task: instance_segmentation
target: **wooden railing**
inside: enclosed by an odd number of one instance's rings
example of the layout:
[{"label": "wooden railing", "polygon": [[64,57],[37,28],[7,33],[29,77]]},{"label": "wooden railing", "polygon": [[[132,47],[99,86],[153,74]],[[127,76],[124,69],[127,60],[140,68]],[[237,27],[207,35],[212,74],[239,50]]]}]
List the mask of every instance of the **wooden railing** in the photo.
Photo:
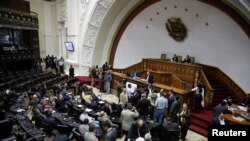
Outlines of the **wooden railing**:
[{"label": "wooden railing", "polygon": [[231,92],[235,98],[235,100],[239,102],[246,98],[246,92],[244,92],[244,90],[237,84],[226,74],[220,69],[216,67],[211,66],[202,64],[199,65],[202,65],[202,68],[205,73],[211,77],[214,77],[218,79],[224,84],[226,85],[226,86]]},{"label": "wooden railing", "polygon": [[138,62],[140,63],[137,63],[126,68],[121,68],[123,69],[118,68],[120,69],[114,68],[113,71],[125,74],[128,74],[129,72],[129,74],[135,70],[137,71],[141,71],[139,72],[142,73],[144,69],[143,64],[143,62]]},{"label": "wooden railing", "polygon": [[171,85],[170,86],[182,89],[185,89],[185,85],[186,83],[179,79],[176,75],[172,74],[171,77],[171,84],[170,82]]},{"label": "wooden railing", "polygon": [[[231,78],[218,68],[216,67],[200,64],[187,64],[161,60],[157,59],[144,59],[140,62],[129,67],[124,69],[114,69],[115,72],[117,72],[125,74],[130,73],[135,70],[140,71],[142,75],[144,72],[149,71],[154,74],[155,78],[155,80],[159,81],[160,83],[156,82],[158,87],[165,87],[165,89],[174,88],[185,90],[185,87],[186,83],[184,82],[192,83],[194,87],[195,86],[200,78],[203,82],[205,86],[205,102],[208,107],[212,105],[213,95],[215,88],[214,90],[208,80],[206,75],[209,75],[209,77],[214,77],[218,79],[223,83],[224,83],[234,96],[236,101],[242,101],[245,97],[246,99],[246,94],[241,87],[236,84]],[[193,93],[188,91],[186,92],[191,94]]]},{"label": "wooden railing", "polygon": [[222,70],[218,69],[217,74],[217,78],[219,78],[229,89],[234,95],[235,99],[240,102],[245,99],[247,95],[246,92],[244,92],[242,88],[238,85],[226,74],[222,71]]},{"label": "wooden railing", "polygon": [[[152,75],[153,73],[154,78],[154,82],[170,86],[185,90],[185,85],[186,83],[184,82],[177,76],[172,72],[162,71],[158,70],[156,71],[153,69],[147,66],[147,61],[143,59],[143,61],[135,64],[126,68],[122,69],[113,69],[114,72],[118,72],[127,75],[127,74],[131,74],[131,72],[135,71],[135,70],[140,72],[141,76],[141,78],[145,78],[146,75],[145,75],[148,70]],[[158,60],[154,60],[157,62],[155,62],[157,65]],[[178,64],[179,66],[179,63]]]},{"label": "wooden railing", "polygon": [[200,78],[202,81],[205,87],[205,103],[206,107],[210,107],[212,106],[213,94],[214,90],[211,85],[206,76],[203,70],[201,70],[201,73]]},{"label": "wooden railing", "polygon": [[170,85],[169,86],[171,85],[172,73],[166,72],[161,72],[149,70],[146,71],[150,72],[154,77],[154,82],[166,85]]},{"label": "wooden railing", "polygon": [[196,85],[197,82],[200,74],[200,71],[201,67],[199,65],[193,64],[180,63],[168,61],[165,61],[157,59],[143,59],[144,64],[144,68],[146,66],[147,69],[150,69],[156,71],[170,72],[176,75],[180,80],[191,83],[191,84]]}]

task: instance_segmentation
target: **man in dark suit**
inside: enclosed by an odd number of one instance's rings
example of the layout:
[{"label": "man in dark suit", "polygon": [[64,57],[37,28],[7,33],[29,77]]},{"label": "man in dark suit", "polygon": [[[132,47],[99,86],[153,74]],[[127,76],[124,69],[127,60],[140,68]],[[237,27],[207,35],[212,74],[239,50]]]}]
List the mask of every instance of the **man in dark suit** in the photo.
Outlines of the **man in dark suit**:
[{"label": "man in dark suit", "polygon": [[227,125],[227,123],[224,117],[224,113],[222,112],[221,112],[218,117],[212,119],[211,123],[209,124],[212,125]]},{"label": "man in dark suit", "polygon": [[103,128],[106,132],[104,139],[104,141],[116,141],[117,136],[117,132],[115,128],[112,128],[110,122],[106,121],[104,121],[103,123],[102,121],[102,126]]},{"label": "man in dark suit", "polygon": [[242,105],[246,106],[250,105],[250,93],[248,93],[247,96],[248,97],[243,100]]},{"label": "man in dark suit", "polygon": [[179,97],[177,96],[174,98],[176,99],[172,104],[170,109],[170,113],[169,116],[171,117],[172,121],[173,122],[177,122],[178,120],[177,113],[179,112],[180,108],[180,104]]},{"label": "man in dark suit", "polygon": [[142,99],[138,102],[137,106],[138,112],[139,110],[139,115],[142,120],[144,120],[144,122],[146,122],[150,111],[149,112],[150,108],[151,105],[150,102],[146,97],[146,94],[142,94]]},{"label": "man in dark suit", "polygon": [[133,123],[132,124],[130,128],[128,133],[128,137],[127,138],[131,140],[132,139],[136,139],[140,137],[144,137],[145,135],[148,131],[148,129],[146,125],[143,120],[139,119],[135,122]]},{"label": "man in dark suit", "polygon": [[172,56],[172,61],[177,62],[178,62],[178,58],[176,54],[174,54],[173,58]]},{"label": "man in dark suit", "polygon": [[70,78],[74,78],[74,67],[73,69],[72,65],[70,65],[69,72],[69,76]]},{"label": "man in dark suit", "polygon": [[178,123],[176,122],[171,122],[171,118],[169,116],[166,121],[167,122],[162,125],[162,130],[161,130],[163,137],[162,135],[162,140],[168,139],[169,140],[178,140],[180,128]]},{"label": "man in dark suit", "polygon": [[175,101],[175,97],[173,91],[174,90],[169,90],[168,95],[169,93],[168,102],[168,111],[170,111],[171,106],[174,101]]},{"label": "man in dark suit", "polygon": [[176,115],[180,118],[179,119],[181,128],[181,139],[184,141],[186,137],[187,132],[190,124],[190,117],[191,113],[190,109],[188,109],[187,103],[183,103],[182,111]]},{"label": "man in dark suit", "polygon": [[218,117],[221,112],[223,112],[227,110],[227,102],[225,101],[223,101],[213,109],[213,118],[214,118]]},{"label": "man in dark suit", "polygon": [[44,120],[45,123],[50,125],[50,127],[52,130],[56,130],[57,128],[57,123],[54,117],[52,117],[52,111],[46,111],[46,116]]},{"label": "man in dark suit", "polygon": [[150,72],[147,72],[147,74],[146,81],[150,84],[152,84],[154,82],[154,78],[153,75],[150,74]]}]

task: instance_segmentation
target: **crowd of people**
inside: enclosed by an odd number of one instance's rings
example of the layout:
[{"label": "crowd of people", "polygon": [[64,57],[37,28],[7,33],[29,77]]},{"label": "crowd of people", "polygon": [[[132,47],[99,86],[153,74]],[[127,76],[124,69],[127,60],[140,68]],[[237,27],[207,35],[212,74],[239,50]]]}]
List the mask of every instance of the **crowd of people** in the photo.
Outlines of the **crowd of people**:
[{"label": "crowd of people", "polygon": [[57,73],[64,73],[64,58],[62,57],[58,58],[52,55],[50,55],[52,56],[48,55],[44,58],[40,59],[37,63],[37,69],[40,70],[44,71],[44,72],[49,69],[54,70],[56,74]]},{"label": "crowd of people", "polygon": [[100,92],[103,93],[109,94],[111,93],[111,89],[110,85],[111,87],[112,75],[110,73],[112,70],[113,69],[111,65],[110,65],[106,62],[101,66],[103,67],[98,67],[98,65],[93,65],[93,66],[89,68],[89,77],[93,78],[92,79],[92,81],[91,85],[94,86],[95,86],[96,82],[95,81],[96,78],[100,79],[101,84],[100,85]]}]

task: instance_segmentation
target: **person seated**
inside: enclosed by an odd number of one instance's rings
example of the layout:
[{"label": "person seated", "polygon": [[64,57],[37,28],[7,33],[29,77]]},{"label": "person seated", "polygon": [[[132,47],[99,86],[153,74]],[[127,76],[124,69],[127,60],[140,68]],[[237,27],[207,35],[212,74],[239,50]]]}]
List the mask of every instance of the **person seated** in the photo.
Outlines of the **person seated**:
[{"label": "person seated", "polygon": [[137,121],[133,122],[129,130],[127,139],[129,140],[134,139],[136,139],[140,137],[144,137],[148,131],[147,125],[146,125],[142,119],[138,119]]},{"label": "person seated", "polygon": [[89,123],[91,123],[95,121],[95,119],[94,118],[89,116],[86,111],[86,109],[82,109],[82,112],[79,118],[83,123],[85,119],[88,119]]},{"label": "person seated", "polygon": [[173,57],[172,58],[173,63],[174,62],[178,62],[178,58],[176,54],[175,53]]},{"label": "person seated", "polygon": [[226,111],[228,106],[227,107],[227,102],[223,100],[222,102],[213,109],[213,116],[214,118],[219,116],[220,113]]},{"label": "person seated", "polygon": [[134,72],[133,70],[130,76],[133,78],[137,78],[140,77],[140,72],[138,70],[134,70]]},{"label": "person seated", "polygon": [[191,59],[188,54],[185,59],[184,58],[183,63],[191,63]]},{"label": "person seated", "polygon": [[242,117],[248,121],[250,121],[250,105],[248,105],[247,108],[247,112],[245,114],[241,114]]},{"label": "person seated", "polygon": [[56,130],[57,128],[57,123],[54,117],[52,117],[52,111],[46,111],[45,114],[44,122],[49,125],[50,125],[50,126],[52,130]]},{"label": "person seated", "polygon": [[180,131],[180,127],[178,123],[176,122],[171,122],[171,118],[169,117],[168,116],[165,123],[164,122],[161,129],[163,130],[161,130],[163,137],[163,139],[170,138],[168,139],[172,138],[170,139],[175,138],[179,138],[177,137],[179,134],[178,135],[174,134],[170,134],[174,132],[179,133]]},{"label": "person seated", "polygon": [[45,113],[44,107],[46,103],[44,99],[41,99],[39,103],[38,103],[36,107],[41,113]]},{"label": "person seated", "polygon": [[111,104],[109,102],[105,101],[105,103],[103,107],[102,108],[102,109],[109,117],[112,113],[113,115],[113,110]]},{"label": "person seated", "polygon": [[248,93],[247,95],[247,99],[246,97],[242,102],[241,105],[246,106],[250,105],[250,93]]},{"label": "person seated", "polygon": [[35,108],[38,104],[39,102],[39,100],[36,94],[35,93],[32,97],[31,101],[30,102],[30,106]]},{"label": "person seated", "polygon": [[224,113],[222,112],[220,112],[218,117],[213,118],[210,124],[211,125],[227,125],[227,123],[224,117]]},{"label": "person seated", "polygon": [[82,109],[82,112],[80,116],[80,119],[83,123],[85,119],[88,119],[90,124],[96,125],[95,126],[95,127],[97,130],[96,129],[96,134],[97,136],[101,136],[102,133],[100,127],[99,121],[97,121],[92,117],[91,117],[87,114],[86,109]]},{"label": "person seated", "polygon": [[82,97],[86,104],[91,104],[92,101],[92,97],[87,91],[83,91],[82,93]]},{"label": "person seated", "polygon": [[55,108],[57,109],[61,108],[65,108],[66,106],[66,100],[65,102],[64,98],[62,94],[60,94],[58,99],[55,100]]},{"label": "person seated", "polygon": [[103,111],[100,112],[100,117],[98,117],[98,121],[101,121],[102,123],[105,122],[110,122],[108,123],[112,126],[111,127],[117,128],[120,127],[116,124],[112,123],[112,122],[107,115],[108,114]]},{"label": "person seated", "polygon": [[85,120],[84,118],[83,125],[82,123],[79,127],[79,131],[84,138],[84,134],[89,131],[89,121],[87,117]]}]

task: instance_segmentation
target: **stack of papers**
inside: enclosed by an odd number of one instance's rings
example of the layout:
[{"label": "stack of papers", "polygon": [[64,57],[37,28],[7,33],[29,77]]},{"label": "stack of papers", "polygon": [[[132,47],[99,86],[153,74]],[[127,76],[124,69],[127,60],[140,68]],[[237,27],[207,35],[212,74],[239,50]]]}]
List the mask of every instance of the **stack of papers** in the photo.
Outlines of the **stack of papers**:
[{"label": "stack of papers", "polygon": [[242,111],[247,112],[247,108],[242,106],[238,106],[238,108]]}]

